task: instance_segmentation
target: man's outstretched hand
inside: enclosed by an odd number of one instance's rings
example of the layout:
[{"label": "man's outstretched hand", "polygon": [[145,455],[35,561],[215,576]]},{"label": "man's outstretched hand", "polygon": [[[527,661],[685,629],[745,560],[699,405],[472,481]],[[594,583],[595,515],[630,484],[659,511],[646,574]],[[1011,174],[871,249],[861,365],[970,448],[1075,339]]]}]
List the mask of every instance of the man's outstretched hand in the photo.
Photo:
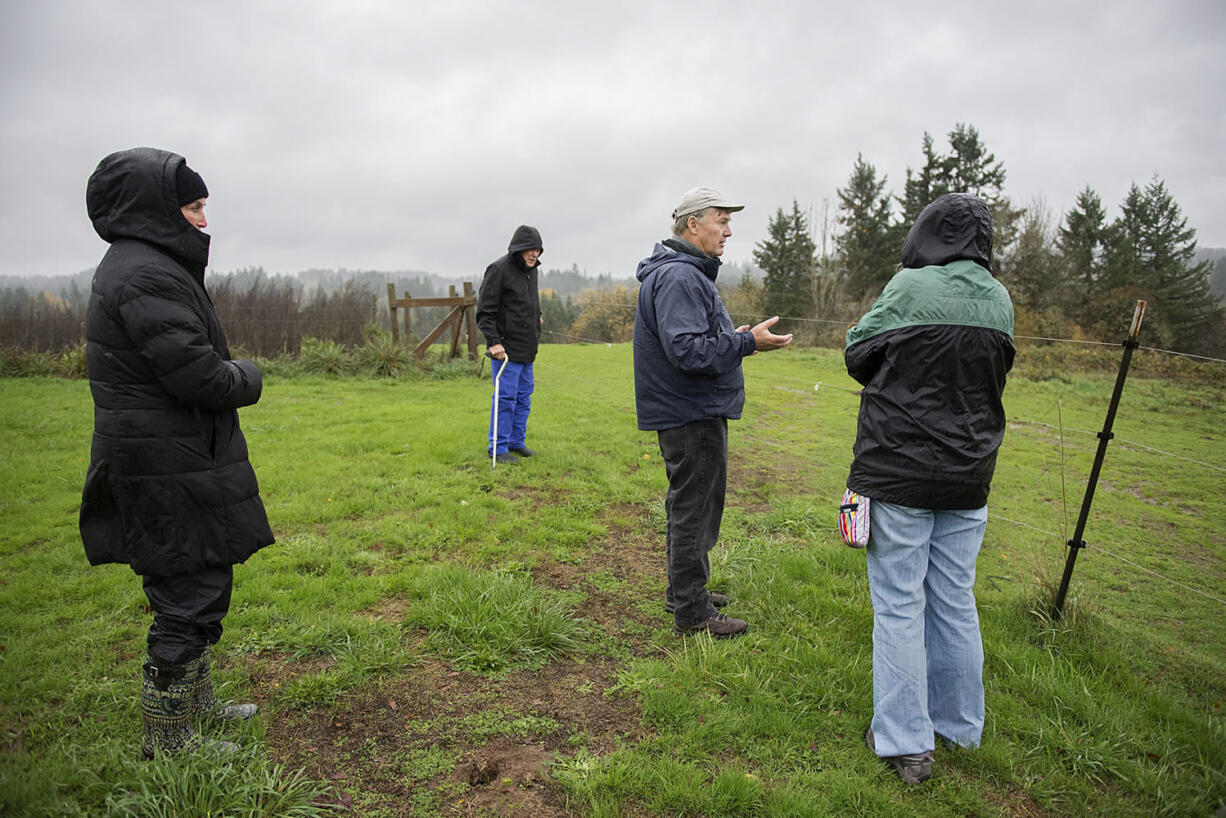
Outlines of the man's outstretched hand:
[{"label": "man's outstretched hand", "polygon": [[736,331],[744,331],[748,329],[752,334],[755,340],[755,353],[774,350],[788,346],[793,340],[793,334],[780,335],[774,334],[770,330],[779,320],[779,316],[774,316],[750,328],[746,325]]}]

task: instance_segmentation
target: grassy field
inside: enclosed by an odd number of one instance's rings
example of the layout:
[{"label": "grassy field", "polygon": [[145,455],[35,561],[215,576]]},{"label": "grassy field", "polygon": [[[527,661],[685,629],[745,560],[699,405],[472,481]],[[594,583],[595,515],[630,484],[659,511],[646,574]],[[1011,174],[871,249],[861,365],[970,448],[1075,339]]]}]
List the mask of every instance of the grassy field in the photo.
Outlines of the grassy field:
[{"label": "grassy field", "polygon": [[862,745],[871,710],[871,615],[862,554],[841,546],[833,521],[854,438],[857,399],[837,352],[789,350],[746,360],[747,415],[731,425],[729,502],[711,586],[733,595],[732,613],[750,621],[749,635],[729,642],[675,636],[663,609],[663,472],[653,434],[635,431],[629,346],[544,347],[528,443],[542,454],[521,466],[493,471],[483,455],[489,388],[487,380],[269,379],[262,402],[241,414],[277,542],[240,567],[225,634],[214,652],[222,694],[261,703],[256,722],[218,734],[244,746],[238,756],[139,760],[138,668],[149,618],[139,581],[125,566],[88,567],[75,521],[92,424],[88,386],[82,381],[30,378],[0,380],[0,815],[567,815],[778,816],[833,815],[1211,815],[1226,804],[1226,417],[1222,389],[1140,378],[1127,385],[1064,620],[1046,618],[1115,375],[1025,379],[1026,347],[1005,395],[1010,424],[997,471],[977,587],[985,640],[988,720],[977,752],[938,750],[934,779],[907,789]]}]

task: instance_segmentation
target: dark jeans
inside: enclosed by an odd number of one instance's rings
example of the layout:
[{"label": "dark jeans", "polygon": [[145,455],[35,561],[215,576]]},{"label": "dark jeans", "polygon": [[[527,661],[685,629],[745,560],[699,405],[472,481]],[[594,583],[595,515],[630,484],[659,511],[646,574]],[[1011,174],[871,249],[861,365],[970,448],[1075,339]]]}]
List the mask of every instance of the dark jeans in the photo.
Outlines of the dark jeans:
[{"label": "dark jeans", "polygon": [[675,603],[675,624],[683,627],[699,623],[716,614],[706,587],[710,572],[708,553],[718,540],[725,498],[727,455],[727,419],[719,418],[691,422],[679,427],[658,431],[658,440],[669,483],[665,506],[667,518],[666,547],[669,585],[666,594]]},{"label": "dark jeans", "polygon": [[223,633],[222,620],[228,611],[233,581],[233,567],[228,566],[191,573],[164,577],[143,576],[144,590],[155,616],[148,633],[148,650],[151,655],[174,664],[183,664],[196,658],[210,645],[215,644]]}]

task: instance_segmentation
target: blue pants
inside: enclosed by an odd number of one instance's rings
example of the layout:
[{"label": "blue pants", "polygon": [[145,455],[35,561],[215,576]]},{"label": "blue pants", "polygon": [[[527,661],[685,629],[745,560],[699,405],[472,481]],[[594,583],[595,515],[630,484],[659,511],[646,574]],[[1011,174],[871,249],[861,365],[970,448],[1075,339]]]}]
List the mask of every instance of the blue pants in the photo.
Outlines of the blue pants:
[{"label": "blue pants", "polygon": [[987,507],[970,510],[923,510],[873,500],[871,507],[870,542],[865,553],[874,615],[873,644],[874,711],[872,725],[877,754],[884,757],[920,753],[934,749],[934,733],[961,746],[978,746],[984,724],[983,650],[973,589],[976,561],[986,527]]},{"label": "blue pants", "polygon": [[[526,430],[531,404],[531,396],[534,390],[533,363],[517,363],[507,360],[503,369],[504,361],[493,360],[491,365],[492,377],[499,384],[497,410],[497,442],[494,441],[494,406],[492,398],[488,442],[494,454],[504,454],[507,450],[526,447]],[[498,375],[501,369],[500,381]]]}]

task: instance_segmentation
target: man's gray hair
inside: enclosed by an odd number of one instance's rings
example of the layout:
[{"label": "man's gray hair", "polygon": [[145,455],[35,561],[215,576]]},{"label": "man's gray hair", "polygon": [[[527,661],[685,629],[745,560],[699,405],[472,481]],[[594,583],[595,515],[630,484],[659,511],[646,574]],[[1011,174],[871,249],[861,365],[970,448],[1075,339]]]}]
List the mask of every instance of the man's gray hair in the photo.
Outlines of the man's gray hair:
[{"label": "man's gray hair", "polygon": [[688,213],[678,216],[675,220],[672,229],[673,235],[679,238],[683,238],[688,227],[688,218],[694,217],[701,221],[705,216],[708,211],[718,209],[716,208],[708,207],[695,212]]}]

